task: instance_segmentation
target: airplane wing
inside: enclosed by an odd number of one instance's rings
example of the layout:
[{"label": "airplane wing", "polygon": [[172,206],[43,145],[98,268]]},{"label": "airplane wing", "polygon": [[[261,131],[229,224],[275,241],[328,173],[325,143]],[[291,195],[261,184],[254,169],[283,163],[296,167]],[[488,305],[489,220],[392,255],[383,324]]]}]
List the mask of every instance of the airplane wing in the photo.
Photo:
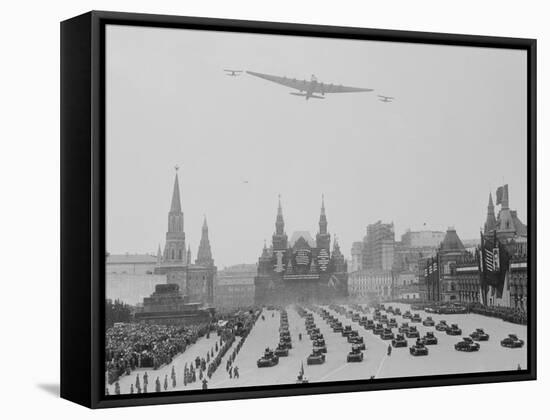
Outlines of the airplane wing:
[{"label": "airplane wing", "polygon": [[251,75],[257,77],[276,83],[295,89],[300,90],[306,90],[311,82],[304,80],[300,80],[295,78],[291,78],[271,75],[248,71],[245,71]]},{"label": "airplane wing", "polygon": [[368,92],[373,91],[373,89],[352,87],[340,85],[329,84],[318,82],[314,90],[315,93],[327,94],[328,93],[341,93],[362,92]]},{"label": "airplane wing", "polygon": [[[302,91],[308,91],[312,82],[304,79],[300,80],[300,79],[284,77],[248,71],[247,72],[248,74],[276,83],[286,86],[290,88]],[[374,90],[372,89],[361,88],[316,82],[312,93],[318,93],[322,94],[333,93],[360,92],[368,92]]]}]

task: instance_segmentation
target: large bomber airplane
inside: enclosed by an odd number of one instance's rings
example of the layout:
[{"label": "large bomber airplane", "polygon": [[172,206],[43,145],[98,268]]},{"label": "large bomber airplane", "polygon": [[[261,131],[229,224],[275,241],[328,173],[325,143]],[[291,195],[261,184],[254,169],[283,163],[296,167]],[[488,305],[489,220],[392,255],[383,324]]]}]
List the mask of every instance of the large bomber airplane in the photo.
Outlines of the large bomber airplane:
[{"label": "large bomber airplane", "polygon": [[[372,89],[351,87],[340,85],[329,84],[318,81],[314,74],[309,81],[292,78],[278,76],[247,71],[248,74],[276,83],[298,90],[300,92],[288,92],[292,95],[304,97],[307,101],[309,98],[324,99],[324,94],[335,93],[362,92],[369,92],[374,90]],[[320,94],[320,96],[315,94]]]}]

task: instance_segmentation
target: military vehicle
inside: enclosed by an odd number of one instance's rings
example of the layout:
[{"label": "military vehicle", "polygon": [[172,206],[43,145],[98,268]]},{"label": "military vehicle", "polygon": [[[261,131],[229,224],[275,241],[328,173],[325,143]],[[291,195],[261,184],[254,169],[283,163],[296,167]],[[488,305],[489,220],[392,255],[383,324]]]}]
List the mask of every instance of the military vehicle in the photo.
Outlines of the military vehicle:
[{"label": "military vehicle", "polygon": [[411,321],[411,322],[416,323],[418,323],[422,322],[422,319],[418,313],[416,313],[412,316]]},{"label": "military vehicle", "polygon": [[321,364],[325,363],[326,358],[325,354],[318,350],[314,348],[313,348],[312,352],[307,358],[307,363],[308,365]]},{"label": "military vehicle", "polygon": [[266,348],[262,357],[257,361],[257,365],[259,368],[264,367],[271,367],[277,365],[279,360],[278,356],[276,356],[272,350],[268,348]]},{"label": "military vehicle", "polygon": [[428,348],[419,340],[417,340],[417,341],[414,345],[409,348],[410,352],[411,355],[416,356],[424,356],[428,355]]},{"label": "military vehicle", "polygon": [[421,340],[422,340],[423,344],[428,345],[436,345],[438,344],[438,340],[436,336],[435,336],[433,332],[429,331],[430,332],[427,332]]},{"label": "military vehicle", "polygon": [[375,335],[381,335],[384,330],[384,328],[382,324],[381,323],[377,323],[373,329],[374,330],[372,330]]},{"label": "military vehicle", "polygon": [[394,339],[394,334],[391,329],[387,328],[385,328],[382,332],[380,336],[381,339],[384,340],[390,340]]},{"label": "military vehicle", "polygon": [[341,331],[342,336],[346,337],[351,334],[352,330],[351,326],[350,325],[346,325],[342,332]]},{"label": "military vehicle", "polygon": [[508,337],[504,338],[501,342],[501,346],[511,348],[519,348],[523,347],[524,343],[524,340],[518,338],[516,334],[509,334]]},{"label": "military vehicle", "polygon": [[476,328],[476,330],[471,334],[470,335],[471,338],[476,341],[488,341],[489,339],[489,334],[485,333],[483,329],[481,328]]},{"label": "military vehicle", "polygon": [[449,335],[460,335],[462,334],[462,330],[459,328],[457,324],[452,324],[451,326],[446,329],[446,334]]},{"label": "military vehicle", "polygon": [[421,323],[425,326],[431,327],[435,325],[435,321],[433,320],[431,316],[429,316]]},{"label": "military vehicle", "polygon": [[350,343],[355,346],[356,346],[361,350],[366,350],[366,346],[363,340],[362,341],[362,337],[354,337],[352,341]]},{"label": "military vehicle", "polygon": [[387,327],[390,328],[394,328],[398,327],[398,324],[395,318],[390,318],[388,322],[387,323]]},{"label": "military vehicle", "polygon": [[287,357],[289,354],[289,350],[285,343],[279,343],[277,347],[274,352],[274,354],[278,357]]},{"label": "military vehicle", "polygon": [[473,341],[471,337],[463,337],[463,340],[455,344],[455,350],[460,351],[470,352],[477,351],[480,349],[480,345],[477,343]]},{"label": "military vehicle", "polygon": [[438,324],[435,327],[436,330],[439,331],[446,331],[449,327],[445,320],[440,320]]},{"label": "military vehicle", "polygon": [[346,357],[347,362],[362,362],[364,357],[363,353],[360,349],[358,345],[352,345],[352,350],[348,353],[347,358]]},{"label": "military vehicle", "polygon": [[407,333],[410,327],[408,323],[409,322],[403,322],[399,328],[398,329],[399,333]]},{"label": "military vehicle", "polygon": [[420,334],[416,327],[417,326],[410,326],[407,332],[405,333],[407,338],[419,338],[420,336]]},{"label": "military vehicle", "polygon": [[392,341],[392,346],[395,347],[407,347],[408,343],[403,334],[397,334],[395,338]]},{"label": "military vehicle", "polygon": [[369,319],[364,327],[367,330],[372,330],[376,327],[375,326],[374,320],[370,319]]}]

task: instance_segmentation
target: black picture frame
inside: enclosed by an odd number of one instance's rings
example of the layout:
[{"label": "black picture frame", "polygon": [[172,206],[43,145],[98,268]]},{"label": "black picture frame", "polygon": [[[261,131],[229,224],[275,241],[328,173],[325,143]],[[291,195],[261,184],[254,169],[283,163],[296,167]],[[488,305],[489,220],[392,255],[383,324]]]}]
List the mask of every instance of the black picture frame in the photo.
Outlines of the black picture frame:
[{"label": "black picture frame", "polygon": [[[536,101],[536,40],[511,38],[294,24],[96,11],[92,11],[61,23],[61,350],[61,397],[91,408],[97,408],[236,399],[362,391],[530,380],[536,379]],[[528,259],[529,280],[528,299],[528,365],[526,370],[402,378],[255,387],[130,395],[104,396],[104,360],[105,220],[105,28],[107,24],[159,27],[349,39],[387,41],[526,50],[527,54],[527,101],[528,213],[527,217],[529,254]]]}]

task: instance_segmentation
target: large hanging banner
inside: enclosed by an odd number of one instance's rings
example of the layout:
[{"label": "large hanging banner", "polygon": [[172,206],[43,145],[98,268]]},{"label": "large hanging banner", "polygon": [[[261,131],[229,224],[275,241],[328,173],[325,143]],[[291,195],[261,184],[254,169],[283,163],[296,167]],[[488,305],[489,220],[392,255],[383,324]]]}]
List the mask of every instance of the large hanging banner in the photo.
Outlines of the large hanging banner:
[{"label": "large hanging banner", "polygon": [[310,257],[311,251],[308,249],[300,249],[296,251],[296,253],[295,260],[297,265],[309,265],[310,261]]},{"label": "large hanging banner", "polygon": [[318,264],[320,271],[326,271],[329,263],[329,255],[327,250],[323,248],[323,249],[320,250],[318,257]]}]

